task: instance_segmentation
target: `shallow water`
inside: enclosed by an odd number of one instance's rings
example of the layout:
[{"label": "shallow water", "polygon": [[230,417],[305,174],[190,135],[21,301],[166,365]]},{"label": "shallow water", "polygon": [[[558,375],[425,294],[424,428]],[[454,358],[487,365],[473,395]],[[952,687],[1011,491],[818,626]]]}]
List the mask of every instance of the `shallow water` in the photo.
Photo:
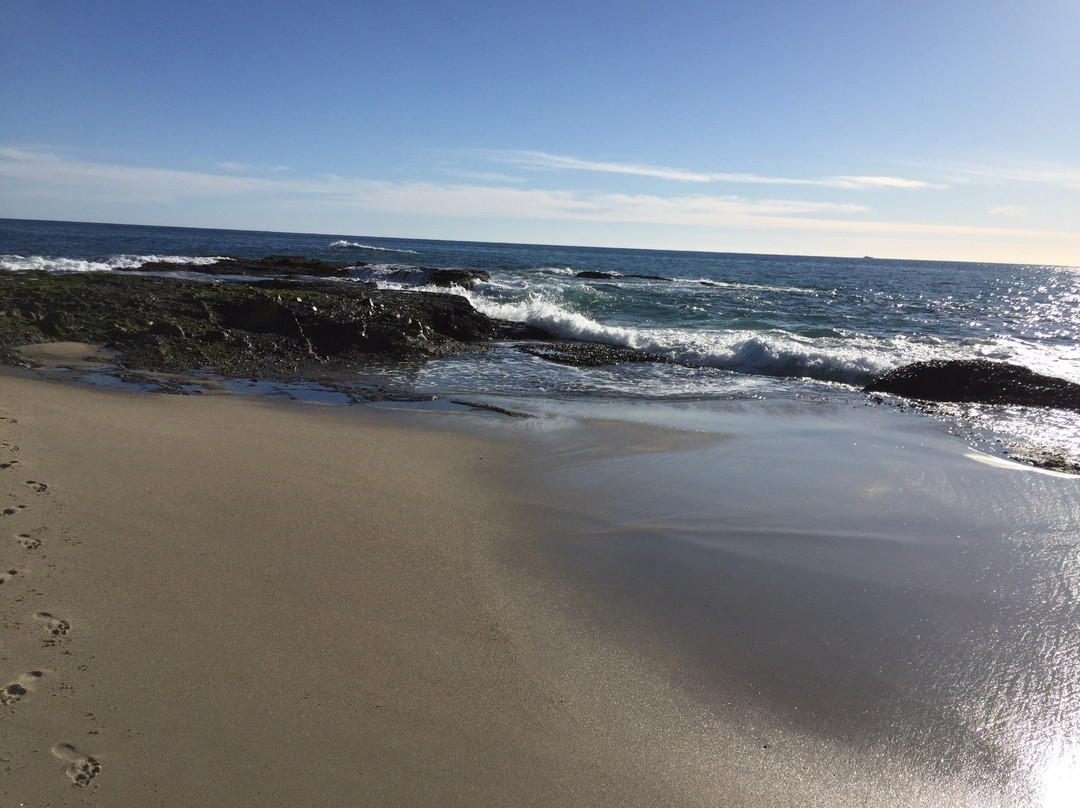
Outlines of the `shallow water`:
[{"label": "shallow water", "polygon": [[547,549],[553,567],[602,599],[613,631],[628,623],[647,626],[664,643],[672,673],[706,703],[755,700],[772,705],[763,738],[817,736],[833,756],[840,747],[869,760],[903,762],[901,769],[937,785],[927,791],[925,804],[937,804],[947,785],[969,795],[968,805],[1072,806],[1080,779],[1080,479],[973,455],[963,444],[915,416],[842,406],[733,402],[642,405],[628,415],[638,426],[627,432],[606,418],[573,422],[539,440],[536,466],[528,468],[556,491],[549,516],[560,526]]}]

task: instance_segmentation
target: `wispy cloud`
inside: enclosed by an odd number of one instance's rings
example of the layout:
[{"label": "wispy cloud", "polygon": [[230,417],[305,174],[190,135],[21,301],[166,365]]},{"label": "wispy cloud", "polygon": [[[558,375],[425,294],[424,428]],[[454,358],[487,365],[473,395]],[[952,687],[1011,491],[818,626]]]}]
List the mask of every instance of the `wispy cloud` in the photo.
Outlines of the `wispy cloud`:
[{"label": "wispy cloud", "polygon": [[755,184],[824,187],[858,190],[888,188],[913,189],[945,188],[943,186],[920,180],[886,176],[841,175],[818,178],[789,178],[746,173],[690,171],[685,169],[626,163],[587,160],[565,155],[558,155],[537,151],[496,151],[485,153],[489,159],[532,170],[567,170],[629,175],[684,182],[701,183]]},{"label": "wispy cloud", "polygon": [[938,165],[926,164],[925,167],[953,178],[953,182],[961,183],[980,182],[994,184],[1017,183],[1046,185],[1072,190],[1080,190],[1080,168],[1063,165],[1033,164],[1007,166],[987,164],[966,164]]},{"label": "wispy cloud", "polygon": [[293,171],[292,167],[280,165],[257,165],[244,162],[226,161],[216,163],[216,167],[224,171],[231,173],[272,173],[276,174],[289,172]]},{"label": "wispy cloud", "polygon": [[794,216],[850,214],[866,211],[860,205],[780,199],[752,200],[736,196],[691,195],[673,197],[500,187],[485,184],[408,182],[397,183],[327,175],[281,178],[243,176],[235,163],[228,174],[116,165],[72,160],[56,153],[0,147],[0,177],[23,181],[38,191],[54,189],[66,194],[85,192],[139,201],[174,201],[188,198],[290,195],[309,205],[324,204],[415,214],[478,217],[554,218],[605,221],[649,222],[683,224],[720,224],[756,218],[780,218]]},{"label": "wispy cloud", "polygon": [[535,151],[489,152],[490,157],[495,161],[509,163],[524,168],[570,170],[632,175],[688,182],[712,182],[712,175],[679,169],[635,164],[627,164],[597,161],[590,161],[563,155],[556,155]]},{"label": "wispy cloud", "polygon": [[339,218],[346,211],[401,215],[429,221],[444,218],[453,220],[603,222],[629,225],[693,227],[705,232],[764,232],[799,231],[809,234],[833,234],[860,239],[867,235],[918,239],[971,239],[1001,243],[1064,244],[1070,252],[1080,249],[1080,233],[1000,227],[986,227],[912,221],[879,221],[864,216],[869,210],[862,205],[783,199],[752,199],[735,195],[690,195],[626,194],[513,187],[486,184],[378,181],[330,175],[270,178],[77,161],[53,152],[0,147],[0,181],[4,215],[19,215],[21,200],[63,200],[89,210],[103,198],[128,204],[136,221],[155,205],[171,206],[170,211],[188,210],[210,199],[236,210],[271,207],[300,219],[315,211]]},{"label": "wispy cloud", "polygon": [[1029,208],[1018,205],[1002,205],[989,209],[990,216],[1017,219],[1031,217],[1031,212]]}]

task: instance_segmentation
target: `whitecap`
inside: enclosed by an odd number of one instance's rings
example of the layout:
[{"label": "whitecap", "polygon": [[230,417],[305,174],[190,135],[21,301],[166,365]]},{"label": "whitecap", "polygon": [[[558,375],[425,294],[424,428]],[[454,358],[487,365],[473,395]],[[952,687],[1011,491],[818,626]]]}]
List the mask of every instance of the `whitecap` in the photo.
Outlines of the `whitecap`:
[{"label": "whitecap", "polygon": [[180,268],[184,266],[206,265],[229,259],[217,256],[134,255],[117,255],[94,259],[76,259],[61,257],[39,256],[0,255],[0,271],[26,272],[31,271],[43,271],[63,274],[138,269],[147,263],[162,263],[175,264]]},{"label": "whitecap", "polygon": [[420,254],[416,250],[382,247],[344,240],[338,240],[331,243],[328,247],[336,249],[360,249],[372,251],[383,252],[407,254]]}]

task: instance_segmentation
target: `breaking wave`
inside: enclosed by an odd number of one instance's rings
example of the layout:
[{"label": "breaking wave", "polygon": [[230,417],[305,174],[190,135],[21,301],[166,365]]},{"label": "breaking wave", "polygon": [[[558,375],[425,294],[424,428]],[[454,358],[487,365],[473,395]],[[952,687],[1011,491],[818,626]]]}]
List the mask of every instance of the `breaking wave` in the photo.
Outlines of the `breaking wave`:
[{"label": "breaking wave", "polygon": [[642,350],[690,367],[713,368],[755,375],[811,379],[855,385],[863,385],[882,372],[902,364],[939,355],[932,346],[902,340],[855,336],[807,337],[777,329],[768,332],[733,330],[697,330],[674,328],[649,329],[605,324],[537,297],[523,302],[496,302],[474,293],[460,292],[469,298],[475,308],[491,317],[533,325],[563,339],[596,342]]},{"label": "breaking wave", "polygon": [[88,260],[43,256],[0,255],[0,271],[12,271],[16,272],[41,271],[60,273],[102,272],[137,269],[149,262],[176,264],[177,267],[213,264],[227,258],[216,256],[133,255],[117,255]]},{"label": "breaking wave", "polygon": [[335,249],[358,249],[381,252],[408,254],[418,254],[418,251],[409,249],[399,249],[369,245],[358,242],[354,242],[346,240],[338,240],[331,243],[329,247]]}]

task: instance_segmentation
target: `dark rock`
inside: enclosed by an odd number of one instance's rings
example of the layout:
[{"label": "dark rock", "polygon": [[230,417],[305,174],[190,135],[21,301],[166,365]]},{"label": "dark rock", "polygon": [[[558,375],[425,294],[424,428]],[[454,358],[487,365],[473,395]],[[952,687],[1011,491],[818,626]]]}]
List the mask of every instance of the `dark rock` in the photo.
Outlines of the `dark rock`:
[{"label": "dark rock", "polygon": [[180,271],[216,275],[261,276],[314,276],[318,277],[339,276],[347,274],[350,269],[364,264],[325,261],[299,256],[286,256],[272,256],[256,259],[233,257],[223,258],[211,264],[179,264],[167,262],[148,262],[131,270],[143,272],[169,272],[174,273]]},{"label": "dark rock", "polygon": [[671,282],[672,279],[660,276],[645,274],[627,274],[621,277],[667,282]]},{"label": "dark rock", "polygon": [[148,323],[148,329],[149,333],[162,336],[183,338],[186,336],[182,327],[173,322],[167,321],[155,321]]},{"label": "dark rock", "polygon": [[405,267],[401,267],[390,271],[381,273],[380,277],[384,280],[405,285],[418,286],[426,285],[440,287],[459,286],[465,288],[471,288],[476,281],[490,281],[490,274],[484,270],[459,268]]},{"label": "dark rock", "polygon": [[1080,463],[1061,452],[1034,446],[1013,445],[1006,449],[1006,454],[1015,460],[1049,470],[1070,474],[1080,474]]},{"label": "dark rock", "polygon": [[[473,350],[472,344],[498,337],[501,324],[479,313],[462,296],[431,292],[379,291],[370,284],[288,278],[277,282],[211,282],[156,276],[92,273],[65,276],[31,273],[0,273],[0,299],[9,301],[8,316],[0,317],[0,351],[27,343],[64,340],[104,344],[119,351],[125,366],[150,370],[213,370],[227,375],[300,376],[309,369],[357,367],[372,360],[415,360]],[[49,312],[42,318],[34,310]]]},{"label": "dark rock", "polygon": [[617,280],[627,278],[671,282],[670,278],[660,276],[645,274],[622,274],[609,272],[585,270],[576,273],[575,277],[586,279],[609,280]]},{"label": "dark rock", "polygon": [[1080,411],[1080,384],[1036,373],[1024,367],[985,360],[935,360],[910,364],[885,373],[863,388],[865,392],[882,392],[931,401],[964,402],[1007,405],[1052,407]]},{"label": "dark rock", "polygon": [[648,362],[671,363],[667,358],[635,349],[588,342],[555,342],[551,343],[529,344],[518,346],[519,350],[542,359],[562,364],[585,367],[627,363],[639,363]]},{"label": "dark rock", "polygon": [[470,289],[476,281],[486,282],[490,280],[490,274],[484,270],[474,269],[453,268],[449,269],[431,269],[426,280],[427,285],[441,287],[458,286]]}]

